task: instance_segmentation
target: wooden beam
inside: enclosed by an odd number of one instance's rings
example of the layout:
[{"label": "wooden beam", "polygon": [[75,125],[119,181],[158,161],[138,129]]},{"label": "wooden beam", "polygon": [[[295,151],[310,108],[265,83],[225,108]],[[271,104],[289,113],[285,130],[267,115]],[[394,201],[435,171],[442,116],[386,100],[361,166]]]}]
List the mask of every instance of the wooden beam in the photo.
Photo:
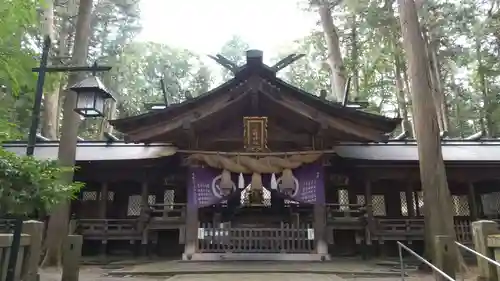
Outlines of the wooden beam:
[{"label": "wooden beam", "polygon": [[253,116],[257,116],[259,111],[259,92],[253,92],[251,95],[251,103],[250,107],[251,107],[250,111],[252,115]]},{"label": "wooden beam", "polygon": [[[359,138],[372,141],[380,141],[388,139],[379,131],[358,125],[346,120],[342,120],[335,118],[333,118],[323,113],[319,112],[315,109],[301,102],[296,101],[284,96],[279,100],[275,99],[271,94],[262,92],[262,96],[275,104],[279,105],[283,108],[285,108],[292,114],[296,116],[302,117],[301,119],[309,121],[309,124],[314,121],[316,129],[318,125],[320,127],[328,126],[328,128],[336,129]],[[315,119],[313,115],[319,116]]]},{"label": "wooden beam", "polygon": [[283,107],[280,102],[273,98],[262,94],[267,98],[261,100],[260,106],[266,113],[269,117],[274,118],[278,121],[279,119],[283,119],[287,121],[281,123],[286,123],[288,128],[292,129],[295,128],[300,127],[301,131],[303,130],[312,133],[314,133],[319,125],[317,121],[309,117],[299,113],[294,110],[293,108]]},{"label": "wooden beam", "polygon": [[[195,103],[194,102],[183,104],[175,104],[171,106],[167,112],[155,115],[154,123],[151,123],[151,118],[147,119],[148,122],[138,127],[140,122],[134,125],[135,129],[127,129],[125,133],[134,141],[131,136],[134,135],[139,135],[143,132],[146,132],[173,122],[181,118],[185,118],[188,116],[193,116],[191,112],[196,112],[195,115],[205,112],[216,106],[231,100],[231,97],[238,96],[242,93],[246,92],[249,88],[249,84],[248,81],[244,81],[223,93],[215,95],[209,95]],[[122,120],[114,120],[117,121],[117,122]]]},{"label": "wooden beam", "polygon": [[200,113],[200,117],[196,118],[191,111],[185,113],[170,120],[166,120],[158,124],[129,133],[129,137],[133,140],[142,141],[152,138],[159,135],[162,135],[180,128],[187,122],[192,123],[193,126],[203,120],[215,115],[219,112],[228,109],[234,108],[236,104],[242,101],[250,92],[246,91],[239,95],[236,99],[230,100],[230,95],[227,95],[217,101],[216,103],[207,105],[196,110]]},{"label": "wooden beam", "polygon": [[[324,113],[320,112],[317,114],[319,115],[318,119],[322,122],[326,122],[330,128],[334,128],[359,137],[374,141],[384,141],[388,138],[380,131],[364,125],[357,124],[351,121],[344,119],[331,117]],[[305,114],[310,114],[316,112],[318,110],[301,102],[288,97],[284,97],[282,102],[287,106],[296,108]]]},{"label": "wooden beam", "polygon": [[[305,144],[310,143],[310,139],[309,135],[303,134],[296,135],[290,134],[286,136],[287,137],[283,136],[279,137],[279,136],[268,137],[268,142],[284,142],[282,143],[290,142],[301,143]],[[227,138],[218,138],[210,139],[210,142],[242,142],[242,138],[233,137],[229,137]]]}]

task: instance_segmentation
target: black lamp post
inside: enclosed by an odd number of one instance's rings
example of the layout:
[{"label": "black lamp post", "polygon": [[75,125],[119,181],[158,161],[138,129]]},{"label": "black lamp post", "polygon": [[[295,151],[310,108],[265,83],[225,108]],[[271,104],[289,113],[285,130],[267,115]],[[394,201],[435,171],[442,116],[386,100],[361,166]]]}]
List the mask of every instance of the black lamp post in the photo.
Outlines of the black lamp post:
[{"label": "black lamp post", "polygon": [[[97,64],[90,66],[64,66],[48,67],[48,60],[51,44],[50,36],[46,36],[44,40],[43,50],[39,68],[33,68],[32,71],[38,73],[34,104],[32,112],[32,120],[29,132],[26,154],[28,156],[33,156],[36,143],[36,136],[40,120],[41,106],[43,95],[43,90],[46,73],[53,72],[92,72],[94,75],[69,88],[76,92],[78,102],[75,111],[84,117],[96,117],[103,116],[104,110],[104,101],[108,98],[113,98],[100,81],[94,74],[99,71],[108,71],[112,68],[108,66],[97,66]],[[6,281],[14,281],[16,266],[20,244],[23,222],[23,218],[19,216],[15,219],[13,235],[6,276]],[[93,103],[87,103],[80,108],[80,103],[85,103],[91,97]]]}]

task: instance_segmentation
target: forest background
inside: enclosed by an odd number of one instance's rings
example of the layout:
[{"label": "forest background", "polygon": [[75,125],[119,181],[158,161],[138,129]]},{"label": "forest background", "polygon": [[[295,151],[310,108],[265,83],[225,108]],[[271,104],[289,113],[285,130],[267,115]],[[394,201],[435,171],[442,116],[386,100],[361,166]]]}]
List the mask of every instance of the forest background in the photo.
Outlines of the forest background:
[{"label": "forest background", "polygon": [[[305,36],[289,42],[283,42],[278,52],[264,52],[270,64],[292,53],[302,53],[307,55],[280,72],[279,76],[286,81],[315,95],[325,88],[329,100],[340,100],[346,77],[351,77],[351,100],[368,101],[367,111],[403,119],[402,128],[395,131],[395,135],[404,130],[413,132],[408,70],[402,44],[397,6],[394,0],[308,1],[289,1],[298,12],[317,19]],[[451,138],[465,137],[481,131],[491,138],[497,137],[500,129],[500,111],[498,95],[500,84],[498,77],[500,48],[500,1],[472,0],[430,0],[418,5],[421,28],[424,36],[433,91],[440,130],[446,131]],[[102,75],[104,82],[117,99],[117,103],[109,105],[108,118],[120,118],[139,114],[148,111],[147,104],[165,102],[159,80],[165,79],[168,103],[178,103],[191,96],[199,95],[231,77],[225,69],[210,62],[197,46],[182,48],[176,45],[146,41],[142,33],[141,0],[94,0],[92,6],[87,62],[113,66],[111,71]],[[30,0],[17,0],[0,2],[0,120],[16,126],[7,125],[11,138],[25,138],[29,127],[36,76],[30,69],[36,66],[40,56],[43,34],[50,34],[54,42],[50,64],[55,65],[71,65],[79,0],[46,0],[41,3]],[[50,139],[59,139],[64,91],[68,85],[66,75],[51,74],[45,86],[41,134]],[[244,64],[244,52],[253,47],[245,39],[245,34],[233,34],[220,48],[219,53],[238,64]],[[103,132],[111,130],[104,120],[83,120],[79,128],[79,136],[87,140],[103,139]],[[278,25],[280,11],[275,11]],[[187,37],[200,35],[185,33]]]}]

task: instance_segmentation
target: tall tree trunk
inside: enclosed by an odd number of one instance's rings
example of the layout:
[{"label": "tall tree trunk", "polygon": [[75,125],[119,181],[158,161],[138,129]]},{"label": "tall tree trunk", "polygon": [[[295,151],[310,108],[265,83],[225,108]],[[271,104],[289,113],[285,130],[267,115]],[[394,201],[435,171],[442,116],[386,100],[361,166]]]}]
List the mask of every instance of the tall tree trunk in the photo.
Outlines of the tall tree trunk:
[{"label": "tall tree trunk", "polygon": [[495,134],[495,128],[494,123],[492,119],[492,109],[491,102],[489,97],[488,88],[482,57],[481,42],[479,37],[476,37],[476,57],[478,62],[478,66],[477,70],[479,78],[480,89],[483,101],[483,109],[480,118],[481,129],[485,132],[487,137],[492,138]]},{"label": "tall tree trunk", "polygon": [[358,26],[356,13],[352,15],[351,38],[351,53],[352,67],[352,71],[351,69],[352,75],[353,87],[350,93],[352,100],[356,100],[359,95],[359,57],[357,29]]},{"label": "tall tree trunk", "polygon": [[[61,138],[58,155],[59,164],[64,167],[74,167],[76,150],[78,126],[80,122],[80,116],[74,112],[74,107],[76,103],[76,93],[67,90],[65,100],[63,106],[63,121]],[[61,262],[61,254],[62,244],[68,232],[69,214],[69,202],[65,202],[53,210],[49,219],[46,243],[46,255],[42,264],[44,266],[60,266]],[[93,0],[80,0],[72,59],[72,65],[86,65],[89,41],[91,32],[90,27],[90,19],[92,8]],[[69,75],[68,84],[73,85],[80,81],[82,77],[82,73],[74,72]],[[73,182],[73,171],[66,173],[64,180],[68,182]]]},{"label": "tall tree trunk", "polygon": [[[70,57],[71,46],[73,46],[73,41],[75,29],[75,24],[73,19],[77,18],[78,10],[78,4],[79,0],[68,0],[65,2],[65,6],[61,12],[61,30],[59,36],[59,56],[64,57]],[[67,75],[61,75],[61,81],[59,87],[59,93],[63,93],[67,86]],[[65,96],[64,94],[60,94],[58,104],[59,102],[59,109],[61,109],[64,101]],[[58,123],[58,127],[60,129],[61,117],[59,113]]]},{"label": "tall tree trunk", "polygon": [[397,99],[398,107],[402,120],[402,124],[401,124],[403,132],[407,132],[413,136],[413,129],[409,120],[407,104],[405,96],[405,91],[401,74],[401,62],[398,54],[396,54],[394,63],[395,65],[395,75],[397,95],[396,94]]},{"label": "tall tree trunk", "polygon": [[435,85],[436,102],[439,109],[438,113],[442,123],[442,131],[449,132],[449,120],[447,112],[448,112],[446,98],[443,87],[441,71],[440,70],[440,66],[438,52],[439,47],[437,40],[433,40],[432,37],[429,44],[430,56],[430,60],[432,64],[432,68]]},{"label": "tall tree trunk", "polygon": [[426,51],[426,60],[428,63],[430,83],[431,88],[432,92],[432,97],[434,101],[437,119],[439,130],[441,132],[445,131],[444,128],[444,123],[442,119],[443,114],[441,112],[440,97],[441,93],[439,91],[438,86],[439,82],[436,76],[435,63],[433,60],[432,49],[430,45],[430,41],[427,30],[424,29],[422,32],[423,37],[424,47]]},{"label": "tall tree trunk", "polygon": [[446,97],[443,86],[443,80],[439,61],[438,50],[437,42],[432,42],[431,45],[431,49],[432,61],[434,65],[433,70],[434,68],[434,75],[436,78],[436,87],[438,90],[437,96],[438,98],[438,104],[440,108],[441,119],[443,124],[443,131],[448,132],[449,130],[449,124],[448,109]]},{"label": "tall tree trunk", "polygon": [[[398,0],[401,27],[403,36],[403,43],[409,67],[413,109],[413,115],[418,148],[421,184],[424,195],[425,231],[426,255],[434,261],[434,235],[447,235],[453,238],[456,237],[452,210],[451,197],[448,186],[445,168],[442,155],[437,117],[430,82],[428,62],[425,50],[425,45],[421,32],[414,0]],[[461,254],[457,251],[457,255]]]},{"label": "tall tree trunk", "polygon": [[457,127],[454,129],[458,132],[454,135],[457,135],[461,137],[459,138],[464,138],[464,132],[463,119],[461,115],[462,114],[461,109],[461,104],[460,104],[462,99],[461,96],[460,87],[455,82],[455,76],[453,72],[452,71],[450,79],[452,81],[451,88],[455,97],[454,96],[455,114],[455,119],[457,123]]},{"label": "tall tree trunk", "polygon": [[[54,140],[58,138],[58,126],[59,108],[58,104],[59,94],[59,86],[57,82],[50,86],[50,93],[44,92],[43,103],[42,120],[41,129],[41,134],[46,137],[50,139]],[[54,5],[53,0],[48,0],[43,2],[43,32],[42,32],[44,36],[50,36],[53,45],[54,43],[55,36],[54,31]]]},{"label": "tall tree trunk", "polygon": [[345,67],[344,65],[340,48],[339,36],[331,14],[331,9],[328,1],[322,0],[319,4],[319,13],[328,51],[328,62],[331,72],[331,79],[332,93],[337,101],[343,101],[344,90],[346,81]]}]

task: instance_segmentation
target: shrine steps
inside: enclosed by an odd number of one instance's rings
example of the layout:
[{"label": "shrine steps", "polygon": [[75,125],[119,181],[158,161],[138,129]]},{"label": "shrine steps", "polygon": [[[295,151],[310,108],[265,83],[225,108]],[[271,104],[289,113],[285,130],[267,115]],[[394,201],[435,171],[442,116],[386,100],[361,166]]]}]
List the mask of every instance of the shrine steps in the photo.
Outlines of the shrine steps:
[{"label": "shrine steps", "polygon": [[302,253],[196,253],[190,256],[183,255],[183,260],[190,261],[329,261],[331,257],[327,254],[318,254],[310,253],[312,254]]}]

